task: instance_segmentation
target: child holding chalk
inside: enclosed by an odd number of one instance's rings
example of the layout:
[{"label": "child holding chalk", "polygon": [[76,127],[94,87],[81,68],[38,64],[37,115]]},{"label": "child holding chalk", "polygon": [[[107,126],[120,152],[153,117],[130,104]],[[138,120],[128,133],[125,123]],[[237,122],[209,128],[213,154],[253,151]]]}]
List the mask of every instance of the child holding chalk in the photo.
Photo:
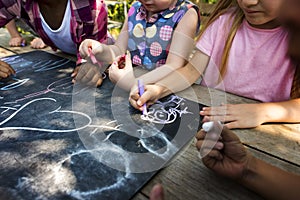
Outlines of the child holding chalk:
[{"label": "child holding chalk", "polygon": [[146,85],[144,95],[140,97],[136,89],[132,89],[130,97],[130,101],[133,106],[142,110],[142,106],[146,101],[149,105],[158,99],[171,93],[185,89],[195,82],[201,75],[202,79],[201,85],[223,90],[227,92],[254,99],[261,101],[263,103],[251,104],[221,105],[218,107],[206,107],[199,113],[204,116],[204,121],[209,121],[213,120],[225,122],[227,128],[247,128],[254,127],[267,122],[300,122],[300,91],[299,75],[300,71],[296,63],[287,55],[288,33],[278,20],[278,14],[283,0],[262,0],[258,1],[242,0],[224,0],[218,2],[201,34],[196,46],[197,50],[188,64],[153,85]]},{"label": "child holding chalk", "polygon": [[[26,22],[42,39],[46,45],[51,46],[53,50],[59,49],[64,52],[70,54],[77,55],[77,66],[83,64],[83,61],[78,51],[79,46],[82,41],[87,38],[94,39],[100,42],[107,42],[107,9],[105,3],[102,1],[94,0],[90,1],[86,0],[77,1],[73,0],[27,0],[23,1],[19,0],[0,0],[1,9],[0,10],[0,27],[2,27],[14,19],[18,17]],[[88,63],[85,65],[92,65],[94,64]],[[102,77],[100,73],[100,78],[102,81]]]},{"label": "child holding chalk", "polygon": [[22,37],[18,31],[14,20],[12,20],[5,26],[10,35],[11,39],[10,37],[9,45],[12,47],[25,46],[26,44],[26,40]]},{"label": "child holding chalk", "polygon": [[[17,47],[21,46],[22,47],[26,46],[26,40],[22,37],[18,31],[14,20],[12,20],[5,26],[9,33],[11,37],[10,42],[9,40],[9,45],[12,47]],[[43,42],[41,38],[37,37],[36,37],[30,42],[30,46],[35,49],[42,49],[48,46]]]},{"label": "child holding chalk", "polygon": [[[99,61],[106,63],[111,63],[115,60],[120,59],[125,53],[127,49],[130,53],[129,59],[132,61],[133,66],[142,66],[148,70],[154,70],[139,78],[145,83],[152,83],[167,75],[174,70],[183,66],[187,63],[188,57],[190,52],[193,47],[194,39],[200,24],[198,7],[187,0],[153,0],[149,1],[141,0],[135,2],[130,9],[124,23],[119,37],[114,45],[105,45],[93,40],[84,40],[80,47],[80,51],[83,58],[90,56],[87,48],[92,48],[93,53]],[[109,70],[109,76],[111,80],[121,87],[128,90],[137,82],[133,75],[131,61],[120,70],[117,60],[111,66]],[[181,41],[181,44],[173,41]]]}]

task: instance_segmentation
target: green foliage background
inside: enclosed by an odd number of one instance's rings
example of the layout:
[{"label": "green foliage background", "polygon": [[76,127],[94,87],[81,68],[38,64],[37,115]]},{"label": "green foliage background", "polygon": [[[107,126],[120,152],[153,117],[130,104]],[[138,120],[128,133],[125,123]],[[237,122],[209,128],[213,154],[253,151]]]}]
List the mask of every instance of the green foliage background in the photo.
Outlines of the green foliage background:
[{"label": "green foliage background", "polygon": [[[121,3],[112,5],[107,4],[108,10],[108,16],[111,21],[122,22],[125,20],[124,9],[124,4],[125,0],[116,0]],[[213,4],[215,3],[219,0],[190,0],[193,2],[198,5],[202,4],[200,3],[204,3]],[[114,27],[109,30],[113,37],[115,38],[119,35],[121,28],[122,27]],[[130,7],[135,0],[126,0],[126,4],[127,10],[128,11]]]},{"label": "green foliage background", "polygon": [[[124,4],[121,2],[124,2],[124,0],[117,0],[122,3],[118,4],[113,5],[108,5],[108,16],[110,19],[111,20],[121,22],[123,22],[125,18],[124,13]],[[213,4],[217,2],[217,0],[190,0],[193,2],[197,4],[202,3],[206,3]],[[129,9],[131,5],[134,1],[135,0],[126,0],[127,7],[127,11]]]},{"label": "green foliage background", "polygon": [[[108,15],[109,19],[114,21],[123,22],[125,20],[124,11],[124,3],[123,5],[124,0],[117,0],[121,3],[119,4],[111,5],[107,5],[108,9]],[[126,0],[127,7],[127,11],[128,11],[131,5],[134,1],[135,0]]]}]

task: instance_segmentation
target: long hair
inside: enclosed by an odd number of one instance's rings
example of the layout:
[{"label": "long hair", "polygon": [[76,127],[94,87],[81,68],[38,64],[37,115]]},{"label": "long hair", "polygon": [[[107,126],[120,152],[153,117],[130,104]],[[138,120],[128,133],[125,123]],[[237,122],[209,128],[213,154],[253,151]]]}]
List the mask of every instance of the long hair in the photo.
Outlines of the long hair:
[{"label": "long hair", "polygon": [[[236,0],[219,0],[218,2],[213,8],[210,15],[207,20],[204,21],[204,25],[198,37],[198,41],[199,40],[208,27],[216,20],[222,15],[226,13],[229,9],[233,9],[233,11],[228,21],[232,21],[232,24],[229,30],[228,36],[227,36],[221,60],[220,73],[219,79],[218,82],[221,82],[223,77],[226,73],[229,55],[232,44],[233,41],[237,31],[242,23],[245,17],[245,16],[242,10],[239,6]],[[293,84],[291,90],[291,95],[290,95],[292,99],[296,98],[300,98],[300,66],[298,62],[297,64],[293,81]]]},{"label": "long hair", "polygon": [[300,64],[298,61],[296,64],[295,75],[294,73],[294,78],[291,90],[291,96],[290,94],[291,99],[293,99],[300,98]]},{"label": "long hair", "polygon": [[219,0],[217,4],[216,4],[211,12],[210,16],[208,18],[205,22],[204,26],[199,35],[198,39],[200,39],[203,34],[210,25],[222,15],[227,12],[228,12],[229,9],[233,9],[232,15],[230,16],[229,21],[233,20],[232,21],[232,25],[229,30],[228,36],[225,43],[221,60],[220,73],[219,82],[221,81],[225,74],[227,69],[228,59],[233,40],[239,27],[240,27],[244,18],[244,14],[242,10],[238,5],[237,1],[235,0]]}]

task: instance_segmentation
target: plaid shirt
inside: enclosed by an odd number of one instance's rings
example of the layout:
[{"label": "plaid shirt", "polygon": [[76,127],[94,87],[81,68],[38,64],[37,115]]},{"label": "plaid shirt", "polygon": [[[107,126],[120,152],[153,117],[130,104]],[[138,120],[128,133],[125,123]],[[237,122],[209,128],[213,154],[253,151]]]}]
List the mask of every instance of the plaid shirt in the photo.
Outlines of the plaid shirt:
[{"label": "plaid shirt", "polygon": [[[71,16],[71,37],[73,41],[76,45],[78,50],[81,42],[85,39],[93,39],[103,43],[107,41],[107,8],[103,0],[70,0]],[[57,48],[54,44],[49,38],[43,29],[40,16],[39,6],[35,0],[0,0],[0,27],[5,26],[8,22],[17,17],[23,19],[42,39],[47,45],[52,47],[53,50],[57,50]],[[77,51],[77,64],[81,64],[82,60],[79,54],[79,51]]]}]

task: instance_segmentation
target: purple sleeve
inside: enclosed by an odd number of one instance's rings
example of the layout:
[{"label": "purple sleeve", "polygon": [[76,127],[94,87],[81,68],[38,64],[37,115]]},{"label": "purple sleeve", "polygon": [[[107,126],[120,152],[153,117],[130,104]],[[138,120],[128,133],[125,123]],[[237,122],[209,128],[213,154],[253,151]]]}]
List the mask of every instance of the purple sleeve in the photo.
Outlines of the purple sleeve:
[{"label": "purple sleeve", "polygon": [[4,26],[10,21],[20,14],[20,3],[16,3],[18,2],[14,0],[0,0],[0,27],[2,27]]}]

